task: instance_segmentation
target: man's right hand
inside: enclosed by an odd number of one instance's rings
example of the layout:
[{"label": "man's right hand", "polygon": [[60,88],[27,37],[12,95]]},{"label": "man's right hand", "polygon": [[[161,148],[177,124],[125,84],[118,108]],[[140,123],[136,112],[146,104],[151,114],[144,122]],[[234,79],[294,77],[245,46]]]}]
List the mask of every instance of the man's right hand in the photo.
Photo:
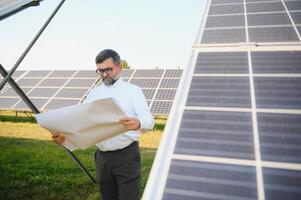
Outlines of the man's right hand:
[{"label": "man's right hand", "polygon": [[62,134],[61,133],[53,132],[52,138],[55,143],[59,144],[63,144],[65,140],[65,136]]}]

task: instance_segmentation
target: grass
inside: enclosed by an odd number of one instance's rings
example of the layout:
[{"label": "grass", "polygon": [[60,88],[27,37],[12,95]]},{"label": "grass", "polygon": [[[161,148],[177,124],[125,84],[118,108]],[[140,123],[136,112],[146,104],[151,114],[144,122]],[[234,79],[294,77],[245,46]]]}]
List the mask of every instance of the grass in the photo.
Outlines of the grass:
[{"label": "grass", "polygon": [[[100,198],[97,184],[93,184],[74,163],[70,157],[65,153],[62,147],[53,143],[48,132],[37,125],[34,120],[30,120],[28,116],[19,116],[16,122],[12,122],[13,116],[8,112],[4,114],[1,111],[0,122],[0,146],[1,150],[0,159],[0,199],[81,199],[95,200]],[[149,132],[142,135],[140,140],[142,171],[141,196],[145,186],[162,133],[166,119],[156,119],[157,127],[155,131]],[[91,174],[95,177],[95,171],[94,158],[95,146],[85,150],[76,150],[74,153],[84,165]]]}]

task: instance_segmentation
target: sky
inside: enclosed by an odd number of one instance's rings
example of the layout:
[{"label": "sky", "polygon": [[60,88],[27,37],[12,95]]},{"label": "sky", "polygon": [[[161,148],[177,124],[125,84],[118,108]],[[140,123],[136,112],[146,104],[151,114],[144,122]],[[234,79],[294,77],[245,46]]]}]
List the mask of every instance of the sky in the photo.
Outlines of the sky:
[{"label": "sky", "polygon": [[[50,23],[17,70],[23,70],[33,69],[37,70],[46,69],[94,69],[95,65],[94,61],[95,57],[101,50],[109,48],[116,50],[120,55],[133,69],[160,68],[185,68],[188,63],[195,38],[201,21],[206,0],[118,0],[105,1],[101,0],[67,0]],[[61,0],[44,0],[39,7],[32,7],[0,21],[0,62],[6,69],[10,69],[15,63],[58,4]]]}]

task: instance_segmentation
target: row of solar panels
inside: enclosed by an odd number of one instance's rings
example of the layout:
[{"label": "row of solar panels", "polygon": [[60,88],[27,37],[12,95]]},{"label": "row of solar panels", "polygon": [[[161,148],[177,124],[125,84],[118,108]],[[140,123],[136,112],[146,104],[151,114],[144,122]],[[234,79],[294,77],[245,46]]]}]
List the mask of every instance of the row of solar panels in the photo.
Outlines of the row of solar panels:
[{"label": "row of solar panels", "polygon": [[[227,200],[241,199],[280,200],[301,200],[301,59],[300,24],[301,1],[290,0],[208,0],[206,11],[193,51],[190,64],[184,72],[172,110],[145,189],[143,199],[186,200],[212,199]],[[256,45],[244,44],[248,42],[269,42]],[[208,46],[207,43],[216,43]],[[230,45],[224,43],[235,43]]]},{"label": "row of solar panels", "polygon": [[[14,74],[14,78],[18,84],[33,102],[38,109],[45,110],[60,108],[61,107],[76,104],[82,101],[91,88],[95,87],[99,82],[99,78],[94,70],[81,70],[77,71],[73,70],[48,71],[18,71]],[[143,91],[153,114],[166,115],[169,113],[178,85],[181,76],[182,70],[178,69],[169,69],[167,70],[155,69],[153,70],[124,70],[122,74],[123,79],[142,88]],[[11,87],[6,87],[0,95],[0,109],[29,110],[25,104]]]},{"label": "row of solar panels", "polygon": [[212,5],[209,10],[208,16],[206,21],[201,43],[205,44],[212,43],[225,43],[248,42],[269,42],[278,41],[289,42],[300,41],[301,27],[301,8],[298,0],[287,0],[283,1],[277,0],[232,0],[226,1],[212,1]]}]

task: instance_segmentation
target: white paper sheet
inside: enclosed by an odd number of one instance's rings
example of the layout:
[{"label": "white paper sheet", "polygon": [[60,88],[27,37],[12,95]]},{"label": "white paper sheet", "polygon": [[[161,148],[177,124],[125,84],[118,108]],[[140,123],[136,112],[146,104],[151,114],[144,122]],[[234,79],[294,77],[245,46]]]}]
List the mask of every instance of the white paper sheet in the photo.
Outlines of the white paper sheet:
[{"label": "white paper sheet", "polygon": [[79,148],[81,149],[85,149],[95,144],[105,140],[109,138],[127,131],[126,127],[121,123],[120,124],[119,119],[127,116],[118,105],[118,103],[112,98],[105,98],[107,99],[102,99],[91,102],[79,104],[53,110],[42,113],[36,115],[37,122],[43,127],[51,132],[59,132],[65,134],[66,139],[63,145],[68,149],[72,151]]}]

